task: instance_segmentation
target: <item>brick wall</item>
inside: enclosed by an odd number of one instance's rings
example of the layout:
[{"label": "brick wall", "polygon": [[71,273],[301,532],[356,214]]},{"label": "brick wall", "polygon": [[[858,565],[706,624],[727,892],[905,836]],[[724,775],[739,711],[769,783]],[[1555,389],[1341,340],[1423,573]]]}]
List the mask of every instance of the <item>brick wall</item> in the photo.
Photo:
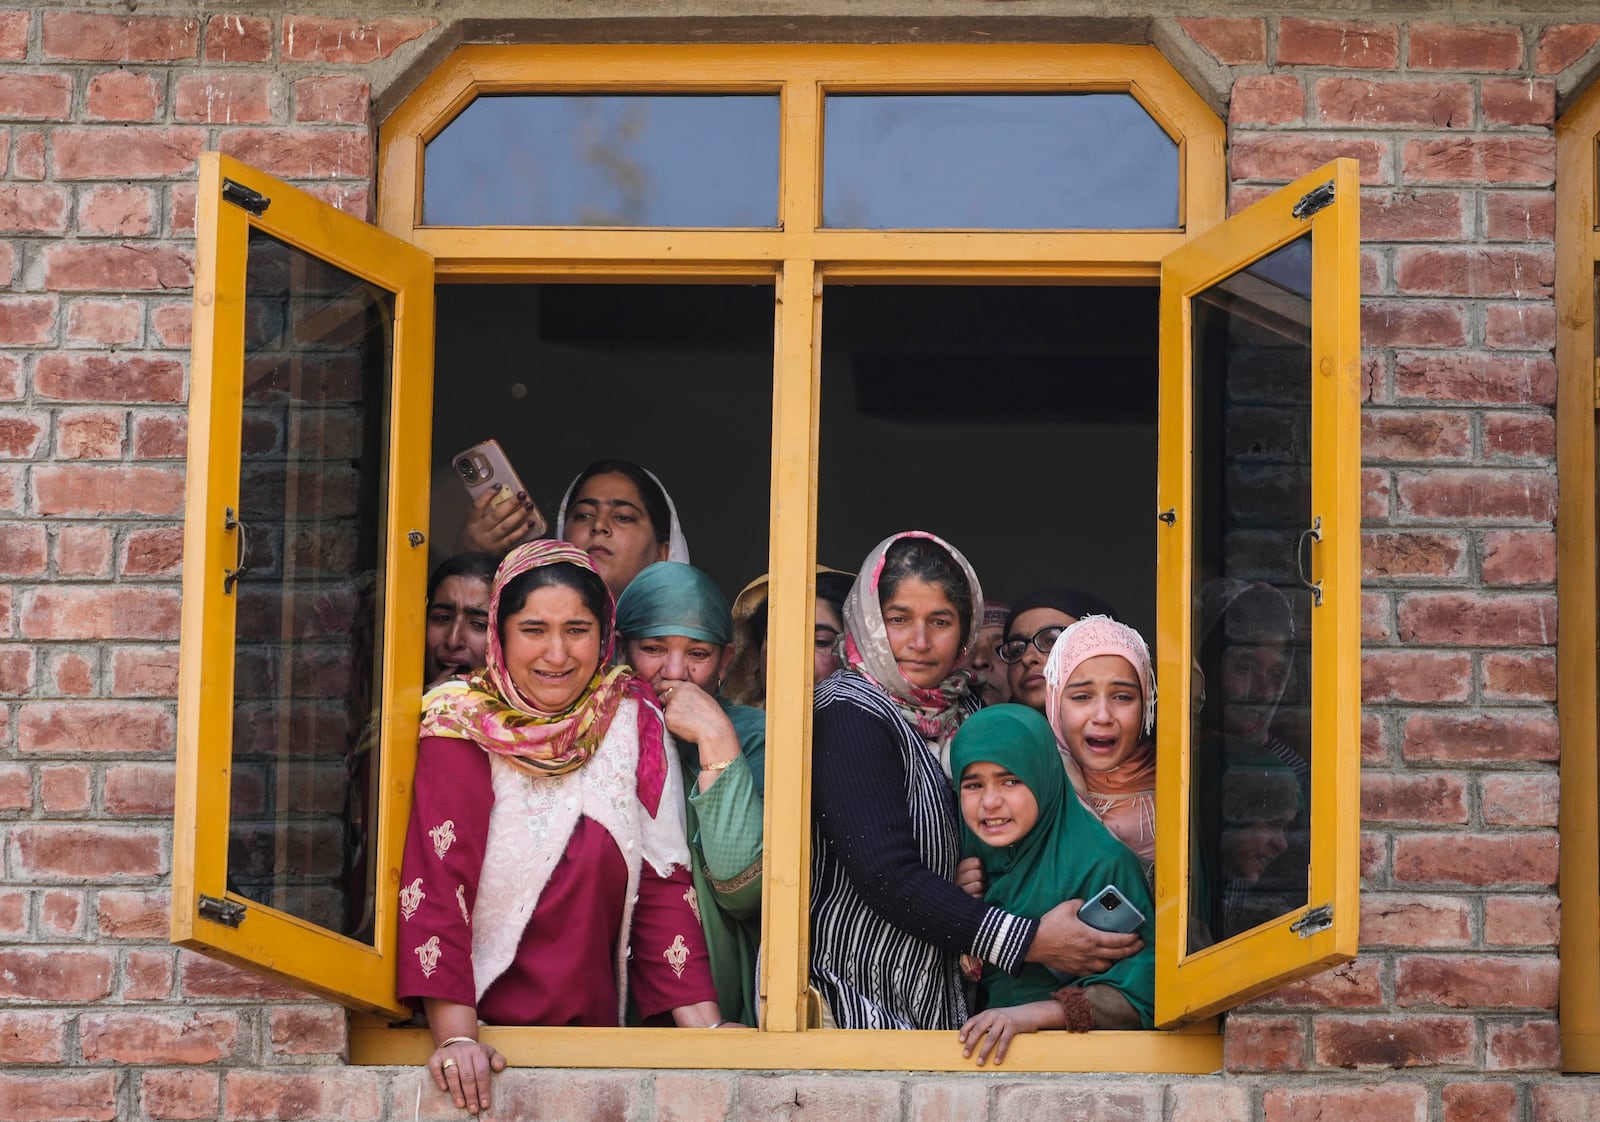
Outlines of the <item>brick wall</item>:
[{"label": "brick wall", "polygon": [[[1316,1119],[1576,1119],[1600,1116],[1600,1081],[1558,1077],[1557,991],[1554,450],[1553,123],[1558,92],[1596,63],[1600,24],[1577,3],[1565,15],[1446,20],[1259,14],[1169,20],[1161,2],[1148,5],[1162,32],[1187,37],[1228,98],[1234,207],[1337,154],[1360,158],[1364,188],[1365,499],[1363,953],[1355,962],[1254,1003],[1228,1021],[1225,1073],[1211,1077],[928,1077],[516,1071],[501,1077],[502,1117],[862,1116]],[[0,1117],[19,1119],[364,1119],[453,1116],[411,1071],[346,1067],[344,1013],[165,943],[195,155],[215,147],[290,179],[363,218],[370,213],[374,150],[370,100],[447,29],[413,11],[357,20],[316,2],[268,16],[146,4],[135,14],[44,9],[0,11],[0,666]],[[1024,14],[1099,14],[1098,5],[1058,0]]]}]

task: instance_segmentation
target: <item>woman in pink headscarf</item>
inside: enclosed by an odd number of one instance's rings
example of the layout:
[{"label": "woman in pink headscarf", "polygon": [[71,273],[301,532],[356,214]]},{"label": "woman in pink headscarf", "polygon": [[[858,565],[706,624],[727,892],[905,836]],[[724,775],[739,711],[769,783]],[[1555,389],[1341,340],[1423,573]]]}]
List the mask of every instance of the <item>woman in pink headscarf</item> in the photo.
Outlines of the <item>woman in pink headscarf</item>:
[{"label": "woman in pink headscarf", "polygon": [[1149,649],[1135,630],[1105,616],[1089,616],[1068,627],[1055,642],[1046,665],[1046,715],[1055,734],[1067,774],[1080,799],[1142,860],[1148,875],[1154,862],[1156,765],[1153,736],[1156,693]]}]

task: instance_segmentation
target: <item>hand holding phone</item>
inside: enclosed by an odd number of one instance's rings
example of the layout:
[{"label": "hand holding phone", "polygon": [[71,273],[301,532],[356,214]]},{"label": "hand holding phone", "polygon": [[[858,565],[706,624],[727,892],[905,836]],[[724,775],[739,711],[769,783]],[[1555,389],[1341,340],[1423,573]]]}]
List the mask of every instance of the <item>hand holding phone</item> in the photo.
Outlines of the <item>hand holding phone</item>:
[{"label": "hand holding phone", "polygon": [[[500,550],[543,536],[549,527],[545,516],[526,494],[526,490],[497,441],[488,438],[451,458],[452,469],[462,483],[474,505],[459,536],[462,548]],[[487,504],[480,502],[488,494]]]},{"label": "hand holding phone", "polygon": [[1136,933],[1146,918],[1115,885],[1109,884],[1084,902],[1077,914],[1078,918],[1087,925],[1101,931],[1121,933]]}]

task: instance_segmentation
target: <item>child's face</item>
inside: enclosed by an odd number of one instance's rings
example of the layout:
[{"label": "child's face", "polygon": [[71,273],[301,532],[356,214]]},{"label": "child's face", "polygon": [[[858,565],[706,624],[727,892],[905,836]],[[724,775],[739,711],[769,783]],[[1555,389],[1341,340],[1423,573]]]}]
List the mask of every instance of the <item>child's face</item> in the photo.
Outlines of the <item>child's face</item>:
[{"label": "child's face", "polygon": [[1143,714],[1142,694],[1138,676],[1130,662],[1121,656],[1107,654],[1088,659],[1077,666],[1062,690],[1058,715],[1061,733],[1078,765],[1087,772],[1110,772],[1133,755],[1141,742]]},{"label": "child's face", "polygon": [[1000,848],[1013,844],[1027,835],[1038,821],[1038,804],[1032,792],[1021,779],[994,762],[979,761],[969,765],[963,771],[960,783],[960,800],[963,817],[970,830],[988,846]]}]

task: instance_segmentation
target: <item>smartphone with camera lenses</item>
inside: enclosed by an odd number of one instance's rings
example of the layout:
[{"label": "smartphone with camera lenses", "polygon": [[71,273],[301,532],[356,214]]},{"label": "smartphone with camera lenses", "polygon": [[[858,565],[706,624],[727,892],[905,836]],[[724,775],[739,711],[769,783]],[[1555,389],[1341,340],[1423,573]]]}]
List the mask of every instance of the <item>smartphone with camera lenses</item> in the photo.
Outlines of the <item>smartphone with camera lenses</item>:
[{"label": "smartphone with camera lenses", "polygon": [[1108,885],[1087,899],[1078,912],[1078,918],[1087,925],[1103,931],[1121,933],[1135,933],[1146,918],[1115,885]]},{"label": "smartphone with camera lenses", "polygon": [[[451,461],[452,469],[465,488],[471,501],[476,502],[485,491],[494,491],[493,505],[519,501],[517,496],[527,491],[497,440],[491,438],[480,442],[454,456]],[[531,510],[533,522],[523,540],[533,540],[543,536],[548,528],[548,521],[536,505]]]}]

